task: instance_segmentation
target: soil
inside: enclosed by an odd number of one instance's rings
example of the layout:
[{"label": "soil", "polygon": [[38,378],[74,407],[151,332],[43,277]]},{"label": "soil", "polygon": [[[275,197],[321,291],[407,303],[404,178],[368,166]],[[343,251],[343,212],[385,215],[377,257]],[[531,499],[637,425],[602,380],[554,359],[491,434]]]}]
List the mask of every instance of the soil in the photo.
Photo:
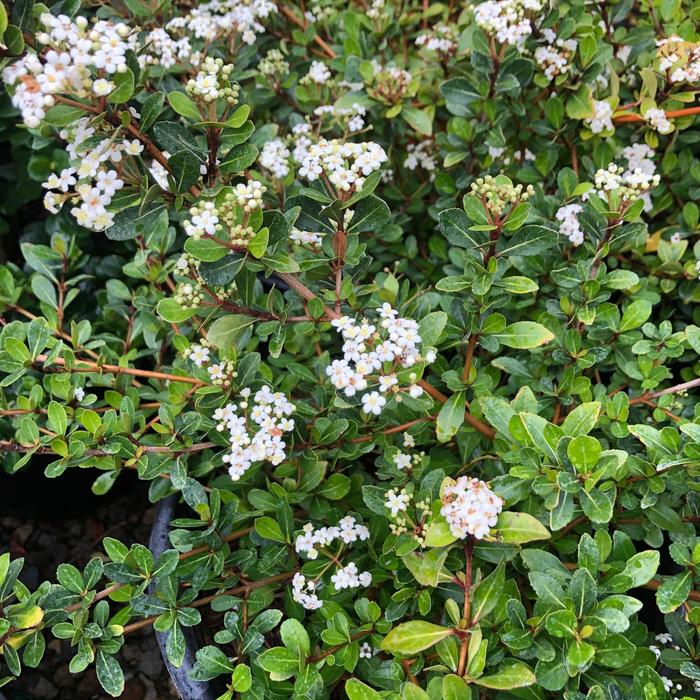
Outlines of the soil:
[{"label": "soil", "polygon": [[[98,498],[89,490],[96,473],[71,468],[57,480],[44,479],[42,463],[34,463],[11,477],[0,471],[0,553],[10,551],[12,557],[24,557],[25,563],[21,580],[32,589],[45,580],[55,581],[56,565],[67,561],[81,568],[94,556],[105,556],[100,544],[103,536],[111,536],[127,544],[138,542],[147,544],[155,508],[147,501],[147,483],[140,482],[131,474],[123,474],[109,493]],[[57,640],[47,635],[47,649],[39,669],[24,669],[21,678],[0,689],[7,700],[109,700],[98,684],[93,667],[80,674],[71,674],[67,667],[72,655],[68,640]],[[173,689],[152,630],[146,629],[130,635],[118,657],[127,677],[122,700],[175,700],[179,697]]]}]

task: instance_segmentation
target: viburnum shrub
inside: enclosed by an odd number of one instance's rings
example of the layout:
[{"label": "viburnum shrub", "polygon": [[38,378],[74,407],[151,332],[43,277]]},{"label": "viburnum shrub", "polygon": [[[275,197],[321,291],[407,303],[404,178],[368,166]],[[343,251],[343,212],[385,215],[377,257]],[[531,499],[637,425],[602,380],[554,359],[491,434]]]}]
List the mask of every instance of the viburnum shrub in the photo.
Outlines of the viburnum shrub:
[{"label": "viburnum shrub", "polygon": [[[119,697],[125,682],[118,658],[132,631],[151,625],[167,635],[167,658],[178,667],[187,651],[182,629],[210,619],[191,677],[226,681],[222,700],[275,698],[645,700],[700,697],[700,413],[693,390],[700,384],[700,229],[699,36],[700,4],[686,0],[612,1],[486,0],[477,4],[371,0],[293,3],[252,0],[87,2],[18,0],[0,7],[2,74],[8,95],[1,114],[18,176],[3,185],[6,239],[19,238],[22,255],[0,267],[0,447],[6,472],[31,471],[53,480],[69,469],[92,469],[96,495],[125,479],[156,503],[174,493],[180,502],[167,551],[155,557],[144,544],[103,539],[104,553],[80,569],[68,561],[34,591],[21,582],[22,559],[0,556],[0,637],[4,682],[40,665],[47,638],[70,640],[75,674],[93,664],[104,690]],[[26,183],[19,200],[44,196],[29,223],[13,225],[16,182]]]}]

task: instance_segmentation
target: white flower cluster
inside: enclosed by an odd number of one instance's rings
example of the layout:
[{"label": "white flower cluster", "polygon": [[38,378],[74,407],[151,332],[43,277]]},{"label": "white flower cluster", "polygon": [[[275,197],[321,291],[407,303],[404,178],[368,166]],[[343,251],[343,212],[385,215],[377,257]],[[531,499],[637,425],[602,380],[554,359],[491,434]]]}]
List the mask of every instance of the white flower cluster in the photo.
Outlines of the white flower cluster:
[{"label": "white flower cluster", "polygon": [[193,65],[198,64],[198,54],[194,53],[188,36],[177,39],[173,38],[165,29],[159,27],[151,30],[145,37],[143,50],[139,52],[138,57],[139,66],[143,70],[152,65],[169,69],[181,62],[188,61]]},{"label": "white flower cluster", "polygon": [[191,207],[189,211],[191,218],[183,222],[183,229],[188,236],[198,239],[206,235],[213,236],[222,229],[219,216],[220,212],[213,201],[201,201],[196,206]]},{"label": "white flower cluster", "polygon": [[230,404],[216,410],[213,417],[218,422],[217,431],[228,431],[231,450],[223,457],[223,461],[229,464],[229,473],[233,481],[238,481],[254,463],[267,461],[274,465],[280,464],[286,457],[286,444],[282,438],[284,433],[294,429],[294,421],[288,417],[294,412],[295,406],[280,392],[273,392],[268,386],[264,386],[253,395],[253,405],[249,407],[250,389],[245,388],[240,391],[241,400],[238,405]]},{"label": "white flower cluster", "polygon": [[670,73],[669,80],[674,83],[684,82],[697,84],[700,80],[700,43],[688,42],[676,35],[656,41],[657,55],[659,59],[659,69],[663,72]]},{"label": "white flower cluster", "polygon": [[438,52],[447,55],[452,53],[457,49],[456,37],[451,27],[447,26],[436,26],[431,31],[422,33],[416,38],[415,43],[418,47],[423,47],[430,51]]},{"label": "white flower cluster", "polygon": [[424,140],[416,144],[408,144],[406,151],[406,157],[404,161],[404,167],[412,171],[419,167],[431,174],[432,179],[437,166],[436,160],[432,152],[435,144],[430,140]]},{"label": "white flower cluster", "polygon": [[665,134],[673,131],[673,124],[668,119],[663,109],[653,108],[646,111],[643,116],[645,120],[649,123],[651,127],[661,134]]},{"label": "white flower cluster", "polygon": [[369,539],[370,534],[367,527],[357,522],[353,516],[346,516],[340,520],[337,526],[319,528],[315,529],[312,523],[307,523],[302,530],[302,534],[297,536],[295,543],[296,553],[305,553],[308,559],[315,560],[318,556],[318,548],[328,546],[338,539],[345,544],[351,544],[357,541],[364,541]]},{"label": "white flower cluster", "polygon": [[315,247],[320,246],[322,242],[324,234],[323,232],[314,232],[302,230],[292,226],[289,236],[290,240],[299,245],[309,245]]},{"label": "white flower cluster", "polygon": [[359,323],[346,315],[330,322],[343,335],[343,358],[334,360],[325,370],[331,382],[337,389],[342,389],[348,398],[366,389],[371,384],[378,385],[379,391],[372,391],[362,396],[362,410],[368,414],[379,415],[386,404],[385,394],[394,394],[400,401],[400,391],[407,391],[412,398],[422,396],[423,390],[415,381],[415,375],[411,376],[412,381],[408,388],[400,388],[397,374],[398,368],[409,368],[423,360],[429,363],[435,361],[435,353],[431,351],[423,358],[420,353],[421,338],[418,332],[418,323],[412,319],[398,317],[398,312],[385,302],[377,311],[381,321],[378,327],[363,318]]},{"label": "white flower cluster", "polygon": [[306,610],[316,610],[322,607],[323,602],[318,597],[316,593],[316,586],[314,580],[308,580],[305,576],[300,573],[296,573],[292,581],[292,596],[294,600],[303,606]]},{"label": "white flower cluster", "polygon": [[543,9],[541,0],[487,0],[475,7],[474,16],[476,25],[489,34],[494,35],[499,42],[521,47],[525,41],[532,33],[533,29],[531,19],[527,16],[527,12],[539,12]]},{"label": "white flower cluster", "polygon": [[547,78],[551,81],[557,76],[568,72],[571,66],[570,60],[577,48],[577,41],[573,39],[560,39],[552,29],[547,28],[541,32],[547,44],[536,49],[534,55],[537,62]]},{"label": "white flower cluster", "polygon": [[639,167],[626,170],[614,163],[610,163],[607,169],[600,169],[595,173],[594,180],[597,192],[602,197],[606,197],[608,193],[614,192],[621,198],[629,201],[633,201],[649,190],[658,185],[660,181],[660,175],[647,173]]},{"label": "white flower cluster", "polygon": [[331,580],[337,590],[350,588],[367,587],[371,585],[372,577],[370,572],[359,572],[357,565],[353,562],[351,562],[344,567],[340,568],[331,576]]},{"label": "white flower cluster", "polygon": [[270,49],[267,53],[260,61],[258,65],[258,69],[261,74],[269,77],[282,78],[288,74],[290,66],[281,51],[277,49]]},{"label": "white flower cluster", "polygon": [[267,142],[264,146],[260,154],[258,161],[260,165],[272,173],[275,178],[282,181],[289,173],[289,162],[290,152],[284,140],[280,138],[276,138]]},{"label": "white flower cluster", "polygon": [[213,0],[203,3],[193,3],[193,7],[187,15],[173,19],[165,26],[170,31],[179,32],[186,36],[192,36],[210,42],[220,38],[239,34],[244,43],[251,45],[255,43],[258,34],[264,33],[265,28],[261,22],[277,11],[276,3],[269,0]]},{"label": "white flower cluster", "polygon": [[230,106],[237,103],[240,89],[238,85],[231,82],[230,76],[234,69],[234,64],[225,64],[223,60],[207,57],[204,61],[199,72],[195,78],[189,80],[186,86],[186,91],[191,95],[200,98],[206,102],[213,102],[221,98],[225,99]]},{"label": "white flower cluster", "polygon": [[311,64],[308,73],[300,81],[301,84],[306,84],[313,83],[319,85],[326,84],[331,78],[331,73],[326,64],[321,61],[314,60]]},{"label": "white flower cluster", "polygon": [[365,122],[363,118],[366,114],[366,110],[360,103],[354,103],[348,108],[341,108],[334,105],[321,105],[314,110],[314,115],[322,118],[326,116],[330,116],[338,123],[352,133],[362,130],[365,126]]},{"label": "white flower cluster", "polygon": [[485,482],[477,479],[461,476],[454,484],[445,487],[442,499],[443,505],[440,512],[446,519],[454,536],[460,538],[465,538],[470,535],[477,539],[482,539],[490,534],[490,529],[496,525],[498,517],[503,507],[503,500],[494,493]]},{"label": "white flower cluster", "polygon": [[85,98],[92,95],[105,96],[114,89],[115,84],[107,77],[126,70],[126,51],[135,45],[128,40],[133,30],[125,24],[99,20],[92,25],[83,17],[77,17],[74,21],[64,15],[55,16],[44,12],[39,21],[43,28],[37,35],[37,42],[47,48],[39,54],[30,52],[3,70],[2,77],[6,85],[13,86],[12,104],[21,111],[24,123],[31,128],[37,128],[45,115],[45,110],[55,104],[54,94],[68,93],[76,97]]},{"label": "white flower cluster", "polygon": [[249,213],[257,209],[262,209],[263,203],[262,198],[267,189],[260,181],[250,180],[246,183],[240,183],[235,186],[229,196],[247,213]]},{"label": "white flower cluster", "polygon": [[71,212],[81,226],[100,232],[113,224],[114,214],[107,209],[116,193],[125,185],[124,181],[110,165],[123,166],[125,156],[138,156],[143,150],[143,145],[137,140],[120,140],[106,137],[96,142],[99,137],[87,118],[77,120],[72,129],[62,129],[59,136],[67,142],[66,150],[72,164],[58,173],[52,173],[42,186],[48,190],[44,199],[44,206],[52,213],[57,213],[67,201],[73,202]]},{"label": "white flower cluster", "polygon": [[594,113],[593,116],[585,120],[592,133],[596,134],[607,131],[612,131],[614,128],[612,121],[613,110],[611,106],[607,101],[601,100],[593,100]]},{"label": "white flower cluster", "polygon": [[381,15],[382,11],[385,7],[385,0],[372,0],[372,5],[366,11],[366,15],[371,19],[377,19]]},{"label": "white flower cluster", "polygon": [[[310,181],[316,181],[324,172],[332,184],[339,190],[344,192],[355,191],[360,191],[366,177],[375,171],[380,169],[382,164],[387,160],[387,155],[381,146],[373,142],[351,143],[344,143],[338,140],[330,140],[322,139],[317,143],[312,143],[305,149],[300,164],[299,175]],[[299,148],[299,142],[296,143],[295,159]]]},{"label": "white flower cluster", "polygon": [[186,349],[183,354],[184,358],[190,360],[198,367],[207,366],[207,370],[212,384],[216,386],[223,386],[228,387],[237,376],[235,369],[235,363],[231,360],[221,360],[218,362],[213,362],[209,345],[205,340],[200,344],[193,344]]},{"label": "white flower cluster", "polygon": [[582,210],[582,206],[575,203],[561,206],[557,211],[555,215],[556,219],[560,222],[560,233],[567,236],[569,240],[574,246],[578,246],[582,244],[584,240],[584,233],[580,226],[578,216]]}]

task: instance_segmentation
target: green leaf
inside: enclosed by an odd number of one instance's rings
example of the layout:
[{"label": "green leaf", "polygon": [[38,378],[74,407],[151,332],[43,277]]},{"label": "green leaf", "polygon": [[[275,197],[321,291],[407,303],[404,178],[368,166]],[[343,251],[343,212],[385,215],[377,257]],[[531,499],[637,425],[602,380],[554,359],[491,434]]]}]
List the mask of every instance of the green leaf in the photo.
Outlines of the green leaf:
[{"label": "green leaf", "polygon": [[555,338],[554,334],[541,324],[530,321],[518,321],[507,326],[504,330],[489,335],[495,338],[503,345],[517,349],[528,349],[540,346],[549,342]]},{"label": "green leaf", "polygon": [[231,314],[215,320],[208,329],[207,336],[208,340],[215,346],[219,348],[229,348],[234,346],[236,341],[248,326],[252,325],[255,321],[255,317]]},{"label": "green leaf", "polygon": [[381,700],[382,696],[375,690],[355,678],[350,678],[345,685],[345,692],[349,700]]},{"label": "green leaf", "polygon": [[660,561],[660,553],[652,549],[636,554],[628,560],[624,569],[621,575],[630,578],[632,582],[631,587],[638,587],[643,585],[653,578],[658,568]]},{"label": "green leaf", "polygon": [[190,151],[181,151],[172,155],[168,161],[169,166],[174,183],[174,191],[180,193],[187,192],[189,188],[197,182],[201,176],[200,168],[202,161]]},{"label": "green leaf", "polygon": [[133,239],[140,235],[145,236],[153,231],[156,227],[167,229],[168,215],[164,204],[159,204],[141,211],[139,207],[131,207],[115,215],[113,225],[105,230],[106,236],[111,239],[120,241]]},{"label": "green leaf", "polygon": [[529,667],[522,662],[516,662],[503,668],[494,674],[474,679],[474,683],[480,686],[498,690],[506,690],[533,685],[536,681],[535,675]]},{"label": "green leaf", "polygon": [[450,244],[463,248],[471,249],[475,255],[478,249],[478,244],[469,228],[471,224],[469,219],[463,209],[453,208],[439,212],[438,218],[440,229],[442,233],[447,239]]},{"label": "green leaf", "polygon": [[593,116],[594,112],[594,107],[590,92],[590,88],[586,85],[582,85],[574,95],[570,96],[566,103],[566,113],[571,119],[582,120]]},{"label": "green leaf", "polygon": [[693,575],[691,571],[687,570],[677,575],[666,579],[659,588],[656,593],[656,599],[659,610],[663,613],[671,613],[686,601],[692,588],[693,579]]},{"label": "green leaf", "polygon": [[67,415],[65,410],[62,405],[55,401],[51,401],[48,406],[47,414],[52,431],[60,435],[64,435],[67,428]]},{"label": "green leaf", "polygon": [[156,121],[163,107],[165,99],[165,94],[159,91],[152,94],[147,97],[140,110],[141,117],[140,120],[140,127],[142,131],[147,131]]},{"label": "green leaf", "polygon": [[611,668],[623,668],[633,660],[637,651],[637,647],[623,635],[619,634],[609,634],[606,638],[596,644],[595,657],[596,662]]},{"label": "green leaf", "polygon": [[234,665],[222,651],[218,647],[209,645],[204,647],[196,652],[196,659],[192,674],[195,679],[199,681],[203,681],[210,680],[220,675],[234,672]]},{"label": "green leaf", "polygon": [[402,561],[420,584],[424,586],[436,587],[439,582],[444,563],[448,554],[448,549],[431,549],[423,553],[412,552],[402,557]]},{"label": "green leaf", "polygon": [[381,649],[393,654],[409,655],[418,653],[430,647],[453,633],[451,629],[420,620],[417,620],[401,624],[391,630],[384,639],[381,645]]},{"label": "green leaf", "polygon": [[231,686],[234,691],[241,693],[246,693],[252,688],[252,676],[250,667],[245,664],[238,664],[232,673],[231,682]]},{"label": "green leaf", "polygon": [[427,346],[436,345],[440,339],[447,324],[448,318],[447,314],[442,311],[437,311],[427,314],[419,323],[419,333],[423,347]]},{"label": "green leaf", "polygon": [[442,407],[438,415],[436,422],[436,434],[439,442],[447,442],[451,440],[464,422],[465,410],[465,395],[463,391],[452,395]]},{"label": "green leaf", "polygon": [[195,103],[186,93],[179,91],[171,91],[168,95],[168,101],[173,110],[182,116],[198,121],[201,119],[201,115]]},{"label": "green leaf", "polygon": [[481,100],[481,96],[473,86],[464,78],[453,78],[443,82],[440,86],[440,90],[446,102],[446,106],[449,111],[456,116],[464,117],[472,114],[471,104]]},{"label": "green leaf", "polygon": [[246,256],[238,253],[231,252],[215,261],[203,262],[199,267],[199,273],[202,278],[208,285],[215,286],[227,286],[234,280],[245,264]]},{"label": "green leaf", "polygon": [[391,213],[387,204],[382,200],[374,195],[371,195],[359,201],[354,210],[354,214],[347,229],[347,233],[373,232],[380,228],[389,221],[391,217]]},{"label": "green leaf", "polygon": [[[425,547],[443,547],[453,543],[458,539],[451,531],[449,525],[444,517],[438,514],[432,518],[425,532]],[[382,513],[383,515],[386,509],[383,506]]]},{"label": "green leaf", "polygon": [[432,116],[427,109],[422,110],[404,105],[400,114],[412,128],[420,134],[428,136],[432,135]]},{"label": "green leaf", "polygon": [[536,292],[539,288],[536,282],[527,277],[513,275],[501,279],[497,284],[511,294],[526,294]]},{"label": "green leaf", "polygon": [[60,127],[67,126],[86,116],[87,111],[73,105],[60,104],[56,104],[47,111],[43,121],[52,126]]},{"label": "green leaf", "polygon": [[261,517],[256,519],[254,525],[256,533],[263,538],[284,543],[288,540],[283,533],[278,523],[272,517]]},{"label": "green leaf", "polygon": [[567,455],[576,469],[580,472],[586,473],[591,471],[594,466],[598,463],[602,450],[600,443],[597,439],[587,435],[578,435],[571,440],[567,446]]},{"label": "green leaf", "polygon": [[292,619],[287,619],[282,624],[280,628],[281,637],[282,641],[286,648],[290,650],[300,657],[308,656],[310,652],[310,638],[305,628],[298,620]]},{"label": "green leaf", "polygon": [[219,169],[222,175],[232,175],[241,173],[251,166],[256,160],[258,155],[258,149],[250,143],[244,143],[233,147],[225,157],[225,160],[220,164]]},{"label": "green leaf", "polygon": [[100,649],[98,649],[96,659],[96,673],[98,681],[104,690],[110,695],[114,697],[121,696],[124,690],[124,674],[119,664],[113,655],[108,654]]},{"label": "green leaf", "polygon": [[538,520],[528,513],[521,513],[506,511],[499,514],[497,524],[491,533],[498,537],[500,541],[510,544],[520,544],[532,541],[549,539],[551,536],[550,532]]},{"label": "green leaf", "polygon": [[601,404],[598,402],[588,402],[580,405],[575,408],[569,413],[561,426],[565,435],[573,437],[588,434],[596,425],[600,414]]},{"label": "green leaf", "polygon": [[490,613],[494,608],[498,602],[503,592],[505,581],[505,562],[503,559],[491,574],[482,579],[473,591],[472,612],[472,622],[475,623]]},{"label": "green leaf", "polygon": [[623,313],[620,325],[620,332],[624,332],[638,327],[647,321],[651,314],[652,308],[652,303],[644,299],[639,299],[629,304]]},{"label": "green leaf", "polygon": [[609,522],[612,518],[615,501],[615,489],[604,490],[593,488],[589,492],[582,488],[579,494],[579,499],[584,513],[593,523],[602,524]]},{"label": "green leaf", "polygon": [[121,104],[127,102],[131,97],[134,91],[135,79],[133,72],[128,68],[122,72],[115,73],[111,78],[115,85],[114,89],[107,97],[107,101],[112,104]]},{"label": "green leaf", "polygon": [[292,675],[299,668],[300,664],[299,656],[289,649],[282,647],[274,647],[265,651],[258,657],[257,661],[261,668],[270,673],[279,674],[288,677]]},{"label": "green leaf", "polygon": [[197,309],[186,309],[182,307],[172,298],[166,298],[159,301],[156,307],[156,311],[161,318],[167,322],[179,324],[189,319],[197,313]]},{"label": "green leaf", "polygon": [[646,424],[632,424],[627,426],[630,433],[636,437],[645,445],[650,448],[657,450],[663,454],[675,457],[677,457],[662,440],[661,432],[658,430]]},{"label": "green leaf", "polygon": [[501,257],[506,255],[511,256],[528,256],[539,255],[552,248],[556,247],[558,239],[558,231],[541,225],[527,225],[517,231],[514,235],[509,238],[502,236],[499,239],[497,246],[497,255]]},{"label": "green leaf", "polygon": [[185,250],[200,261],[211,262],[218,261],[229,253],[229,249],[220,243],[208,237],[198,238],[187,237],[184,246]]}]

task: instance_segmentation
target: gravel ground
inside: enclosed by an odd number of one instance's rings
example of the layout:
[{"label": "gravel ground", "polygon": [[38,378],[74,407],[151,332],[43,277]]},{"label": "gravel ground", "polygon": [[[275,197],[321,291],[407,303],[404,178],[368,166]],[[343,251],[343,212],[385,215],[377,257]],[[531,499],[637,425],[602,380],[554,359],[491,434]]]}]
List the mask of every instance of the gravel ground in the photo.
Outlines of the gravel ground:
[{"label": "gravel ground", "polygon": [[[100,543],[105,534],[129,544],[136,542],[147,543],[154,510],[147,500],[145,484],[126,474],[108,495],[96,498],[90,491],[90,483],[96,474],[73,469],[52,482],[41,477],[42,465],[34,465],[11,478],[0,471],[0,552],[10,551],[13,557],[25,557],[25,565],[22,579],[30,588],[45,580],[54,580],[57,564],[68,561],[81,568],[94,556],[102,553]],[[8,700],[105,700],[109,698],[99,687],[93,668],[81,674],[70,674],[68,664],[72,655],[67,641],[54,639],[47,646],[46,654],[39,669],[25,669],[20,679],[0,690]],[[174,700],[178,697],[171,685],[152,631],[147,629],[130,635],[119,657],[127,679],[122,697],[127,700]]]}]

